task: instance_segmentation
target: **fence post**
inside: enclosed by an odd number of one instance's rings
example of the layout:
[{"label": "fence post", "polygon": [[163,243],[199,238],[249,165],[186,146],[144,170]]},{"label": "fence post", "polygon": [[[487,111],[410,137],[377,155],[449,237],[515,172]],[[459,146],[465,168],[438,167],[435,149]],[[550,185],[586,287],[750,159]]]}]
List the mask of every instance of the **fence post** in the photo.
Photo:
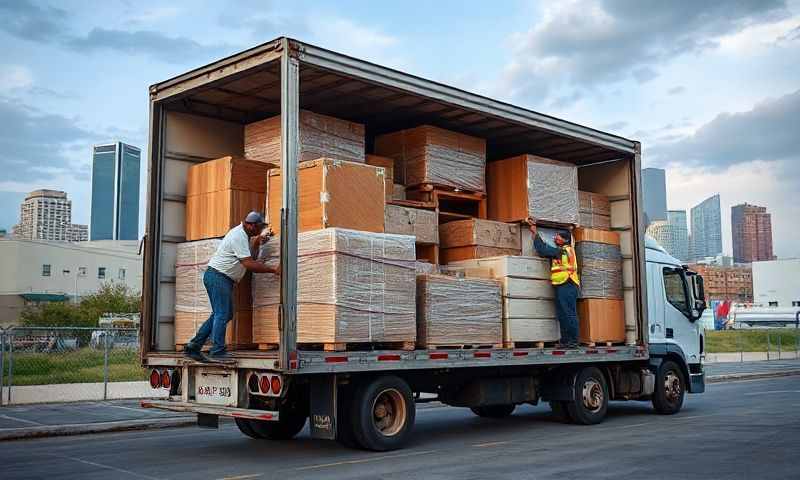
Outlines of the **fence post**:
[{"label": "fence post", "polygon": [[778,346],[778,360],[781,360],[781,351],[782,343],[781,336],[779,333],[778,336],[777,340]]},{"label": "fence post", "polygon": [[5,341],[6,335],[4,330],[0,328],[0,407],[4,405],[3,395],[2,395],[5,382],[5,372],[4,368],[5,350]]},{"label": "fence post", "polygon": [[8,342],[9,346],[8,351],[8,377],[7,396],[7,400],[6,404],[10,405],[12,401],[13,375],[13,351],[14,347],[13,336],[13,327],[8,330],[12,332],[8,337]]},{"label": "fence post", "polygon": [[797,335],[797,332],[795,335],[795,359],[800,358],[800,335]]},{"label": "fence post", "polygon": [[770,358],[771,344],[771,340],[769,331],[767,331],[767,359],[769,362]]},{"label": "fence post", "polygon": [[109,333],[110,332],[106,331],[104,337],[104,391],[103,400],[107,400],[108,382],[109,378],[108,363],[109,358],[108,341]]},{"label": "fence post", "polygon": [[743,351],[741,339],[741,332],[738,330],[736,330],[736,334],[737,344],[740,354],[740,363],[743,363]]}]

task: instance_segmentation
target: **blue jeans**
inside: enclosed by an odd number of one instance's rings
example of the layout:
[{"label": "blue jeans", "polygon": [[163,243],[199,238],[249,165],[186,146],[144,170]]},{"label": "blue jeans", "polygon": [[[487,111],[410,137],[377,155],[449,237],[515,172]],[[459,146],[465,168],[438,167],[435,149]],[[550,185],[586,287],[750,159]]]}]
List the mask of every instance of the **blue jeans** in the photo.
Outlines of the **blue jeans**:
[{"label": "blue jeans", "polygon": [[186,350],[199,351],[210,336],[212,341],[211,355],[217,355],[224,354],[226,350],[225,341],[227,323],[233,318],[233,292],[234,284],[233,280],[218,271],[208,268],[204,274],[203,282],[209,296],[212,312],[209,317],[198,330],[195,336],[187,345]]},{"label": "blue jeans", "polygon": [[555,286],[555,291],[556,313],[559,324],[561,337],[561,343],[565,344],[578,342],[578,323],[577,310],[578,286],[568,280],[566,283]]}]

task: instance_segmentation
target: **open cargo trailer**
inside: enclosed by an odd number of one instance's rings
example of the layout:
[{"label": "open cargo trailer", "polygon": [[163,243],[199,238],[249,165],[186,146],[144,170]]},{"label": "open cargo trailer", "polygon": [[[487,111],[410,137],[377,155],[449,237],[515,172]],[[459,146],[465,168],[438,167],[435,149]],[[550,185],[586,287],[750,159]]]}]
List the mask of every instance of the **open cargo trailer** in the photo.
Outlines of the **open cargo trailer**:
[{"label": "open cargo trailer", "polygon": [[[170,400],[143,402],[143,406],[198,413],[199,424],[216,426],[219,415],[232,416],[245,434],[261,438],[289,438],[298,433],[310,416],[310,435],[375,450],[398,448],[406,441],[414,421],[414,399],[422,392],[436,394],[445,404],[469,407],[478,415],[496,417],[510,414],[516,404],[545,400],[575,422],[590,424],[602,420],[609,399],[649,398],[655,389],[648,344],[644,233],[640,214],[641,192],[639,143],[285,38],[278,39],[150,87],[149,191],[142,321],[142,364],[151,370],[154,386],[170,386]],[[624,268],[625,344],[563,350],[552,348],[497,348],[470,350],[356,351],[334,352],[299,350],[296,343],[298,118],[300,108],[365,125],[368,152],[377,134],[428,124],[486,139],[488,162],[528,153],[579,165],[579,189],[610,196],[611,228],[620,234]],[[184,358],[174,347],[175,273],[176,244],[185,241],[186,176],[190,165],[228,155],[243,155],[244,124],[280,114],[283,209],[281,231],[281,339],[278,351],[234,351],[235,363],[220,365],[199,364]],[[685,382],[690,378],[685,361],[681,367]]]}]

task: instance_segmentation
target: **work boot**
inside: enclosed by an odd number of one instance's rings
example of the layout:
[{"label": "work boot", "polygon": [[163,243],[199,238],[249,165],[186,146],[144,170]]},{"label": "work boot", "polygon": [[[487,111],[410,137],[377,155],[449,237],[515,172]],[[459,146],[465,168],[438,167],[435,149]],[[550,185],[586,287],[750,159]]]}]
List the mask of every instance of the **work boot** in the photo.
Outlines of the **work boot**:
[{"label": "work boot", "polygon": [[230,363],[235,361],[234,357],[226,352],[216,353],[216,354],[212,353],[207,356],[207,360],[212,363]]},{"label": "work boot", "polygon": [[209,363],[209,358],[199,350],[187,348],[184,351],[184,356],[193,360],[204,363]]}]

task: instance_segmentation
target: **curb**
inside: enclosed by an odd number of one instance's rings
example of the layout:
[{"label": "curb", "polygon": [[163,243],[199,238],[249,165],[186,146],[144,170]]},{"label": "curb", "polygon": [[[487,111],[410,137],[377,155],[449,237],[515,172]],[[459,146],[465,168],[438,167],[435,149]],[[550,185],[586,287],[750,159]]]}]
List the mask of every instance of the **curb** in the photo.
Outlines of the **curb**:
[{"label": "curb", "polygon": [[[0,430],[0,441],[62,436],[129,431],[139,431],[193,426],[198,423],[194,415],[171,418],[135,420],[86,424],[58,425]],[[772,372],[742,373],[710,376],[706,378],[706,383],[722,383],[730,381],[764,379],[800,375],[800,369]],[[423,409],[436,409],[445,407],[445,405],[437,402],[431,402],[427,405],[419,407]]]},{"label": "curb", "polygon": [[800,369],[796,369],[792,370],[788,370],[771,372],[741,373],[709,376],[706,380],[707,383],[721,383],[729,381],[763,379],[800,375]]},{"label": "curb", "polygon": [[197,424],[196,416],[182,416],[174,418],[163,418],[92,423],[88,424],[74,424],[46,426],[0,430],[0,441],[62,436],[141,430],[148,430],[192,426]]}]

